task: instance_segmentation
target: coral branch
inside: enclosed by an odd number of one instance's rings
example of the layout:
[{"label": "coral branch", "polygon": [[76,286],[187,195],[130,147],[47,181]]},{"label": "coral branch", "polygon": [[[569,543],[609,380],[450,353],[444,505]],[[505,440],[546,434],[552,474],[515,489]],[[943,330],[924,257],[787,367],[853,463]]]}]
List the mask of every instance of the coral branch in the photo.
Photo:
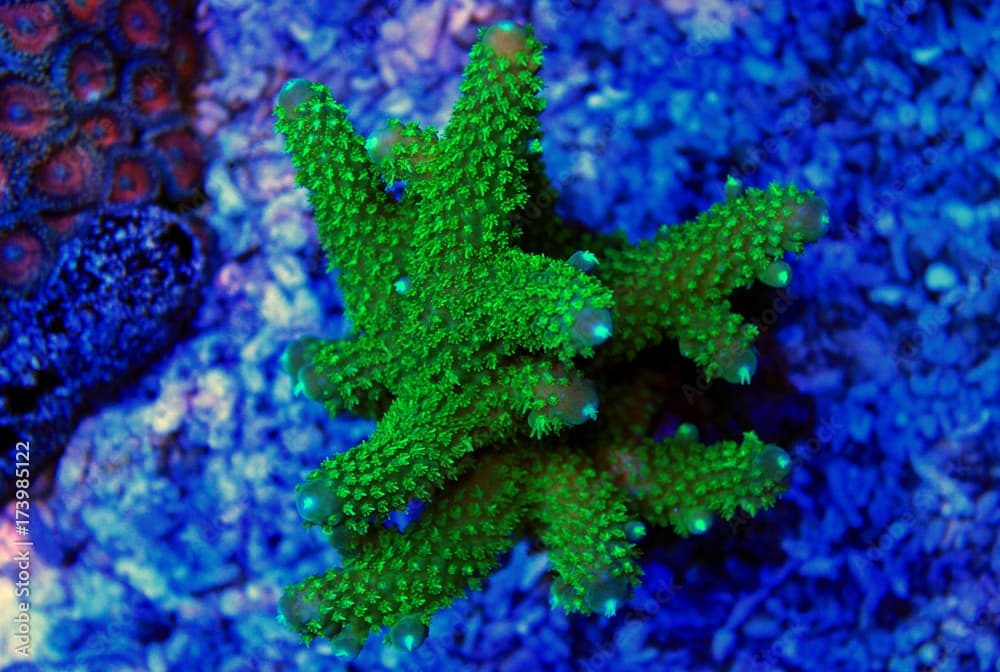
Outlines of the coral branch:
[{"label": "coral branch", "polygon": [[[369,634],[388,626],[392,643],[410,650],[425,638],[430,617],[486,577],[517,535],[536,535],[547,548],[554,572],[553,603],[571,611],[613,614],[641,577],[635,544],[649,524],[671,526],[681,535],[706,532],[714,517],[731,518],[740,506],[750,514],[770,506],[786,487],[788,454],[747,431],[742,440],[703,445],[691,424],[661,442],[651,438],[662,413],[662,373],[629,365],[629,380],[620,379],[624,362],[670,338],[711,377],[747,384],[757,366],[752,344],[756,331],[729,307],[728,294],[758,280],[782,288],[791,280],[784,256],[821,237],[826,225],[823,201],[792,186],[745,190],[731,181],[726,200],[690,223],[662,229],[653,240],[630,246],[622,236],[583,235],[561,225],[540,155],[541,47],[530,28],[503,22],[480,32],[451,121],[443,134],[395,119],[363,141],[325,87],[294,79],[281,91],[274,114],[301,184],[309,188],[323,245],[339,275],[353,332],[341,342],[307,337],[288,346],[283,362],[300,390],[335,413],[346,410],[378,420],[372,437],[348,451],[328,458],[297,489],[296,504],[307,525],[320,525],[344,556],[344,565],[289,588],[280,606],[283,620],[307,640],[324,635],[345,658],[355,656]],[[428,503],[419,520],[400,532],[382,524],[415,499]],[[399,178],[407,181],[398,200],[386,189]]]},{"label": "coral branch", "polygon": [[[280,609],[283,620],[310,640],[318,635],[332,638],[336,653],[346,658],[354,657],[369,633],[414,617],[426,623],[433,614],[464,595],[467,589],[478,590],[484,578],[499,565],[498,556],[512,547],[521,512],[523,472],[516,460],[506,460],[491,454],[464,469],[472,476],[447,488],[424,509],[418,522],[408,527],[405,535],[387,528],[374,528],[362,537],[355,537],[338,542],[345,557],[343,566],[288,587]],[[331,539],[342,539],[343,534],[333,527]]]}]

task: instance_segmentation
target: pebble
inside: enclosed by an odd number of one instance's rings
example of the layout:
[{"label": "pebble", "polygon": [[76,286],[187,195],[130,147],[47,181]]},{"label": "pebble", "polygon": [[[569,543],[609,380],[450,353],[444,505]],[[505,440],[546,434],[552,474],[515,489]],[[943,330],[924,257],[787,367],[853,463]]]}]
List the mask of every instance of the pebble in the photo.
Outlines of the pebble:
[{"label": "pebble", "polygon": [[985,47],[996,39],[995,32],[984,28],[983,19],[978,16],[973,16],[972,9],[964,5],[956,5],[950,13],[955,25],[955,33],[958,37],[961,49],[969,58],[978,59]]},{"label": "pebble", "polygon": [[944,501],[940,511],[947,517],[971,516],[974,511],[974,506],[972,502],[964,492],[958,482],[946,475],[938,466],[934,464],[931,456],[921,454],[918,448],[912,447],[910,453],[910,463],[914,470],[926,484],[934,488]]},{"label": "pebble", "polygon": [[982,524],[991,525],[1000,517],[1000,508],[998,508],[998,500],[1000,500],[1000,494],[995,490],[991,490],[978,497],[976,504],[976,520]]},{"label": "pebble", "polygon": [[251,4],[251,0],[207,0],[205,4],[209,7],[216,11],[220,10],[225,11],[240,12],[244,10]]},{"label": "pebble", "polygon": [[282,350],[288,339],[280,337],[273,328],[266,326],[240,348],[240,357],[243,362],[253,365],[258,365],[268,358]]},{"label": "pebble", "polygon": [[386,94],[380,104],[381,110],[387,115],[393,117],[405,117],[412,111],[414,104],[413,99],[408,92],[403,89],[394,89]]},{"label": "pebble", "polygon": [[238,216],[246,211],[246,204],[241,193],[236,187],[229,175],[225,166],[222,162],[216,161],[209,167],[205,188],[218,213],[226,217],[234,217]]},{"label": "pebble", "polygon": [[444,0],[434,0],[425,5],[415,7],[409,14],[406,29],[410,50],[419,58],[423,60],[429,60],[434,57],[440,37],[440,28],[443,22],[445,5]]},{"label": "pebble", "polygon": [[941,206],[941,212],[947,222],[952,223],[961,230],[966,231],[970,230],[976,221],[975,213],[972,207],[967,203],[954,199],[950,199]]},{"label": "pebble", "polygon": [[932,291],[941,292],[949,290],[955,287],[958,282],[958,275],[949,265],[943,262],[934,262],[927,267],[924,276],[924,281],[927,288]]},{"label": "pebble", "polygon": [[674,91],[670,96],[667,109],[671,120],[677,125],[688,123],[694,96],[691,91]]},{"label": "pebble", "polygon": [[980,128],[967,128],[963,133],[963,140],[965,149],[971,153],[977,153],[992,145],[996,138],[993,134],[986,131]]},{"label": "pebble", "polygon": [[[879,212],[872,223],[873,230],[881,236],[889,238],[897,231],[899,226],[896,215],[893,211],[887,209]],[[862,163],[871,159],[866,155],[862,156],[856,156],[852,155],[851,159]],[[853,148],[848,152],[857,151],[858,148]]]},{"label": "pebble", "polygon": [[912,273],[909,267],[909,256],[907,248],[908,237],[901,232],[893,237],[889,240],[893,268],[900,280],[906,282],[910,281],[912,277]]},{"label": "pebble", "polygon": [[[233,173],[233,183],[240,192],[255,201],[268,202],[278,194],[290,192],[295,188],[294,171],[290,165],[286,156],[281,152],[279,143],[273,152],[262,153],[268,146],[262,142],[257,148],[257,155],[246,159],[237,166]],[[272,143],[271,138],[266,143]]]},{"label": "pebble", "polygon": [[292,313],[292,319],[287,327],[299,331],[317,331],[321,324],[323,313],[319,300],[315,294],[306,287],[300,286],[293,292]]},{"label": "pebble", "polygon": [[928,93],[926,95],[922,95],[918,100],[919,123],[920,129],[925,134],[929,136],[936,134],[939,130],[939,120],[937,104],[935,97]]},{"label": "pebble", "polygon": [[[998,659],[998,645],[995,631],[993,632],[981,632],[976,634],[974,642],[974,647],[979,663],[979,670],[990,670],[991,666],[995,666]],[[994,628],[998,625],[994,622]]]},{"label": "pebble", "polygon": [[913,651],[920,645],[928,640],[934,633],[935,628],[931,623],[925,620],[912,620],[903,623],[901,628],[896,631],[894,639],[895,649],[898,653],[907,654]]},{"label": "pebble", "polygon": [[751,78],[762,83],[769,83],[775,80],[778,66],[771,60],[765,60],[753,55],[749,55],[743,59],[742,67]]},{"label": "pebble", "polygon": [[926,375],[912,374],[909,379],[909,385],[911,392],[915,395],[923,397],[931,397],[936,391],[939,374],[939,370],[933,369]]},{"label": "pebble", "polygon": [[114,562],[115,574],[124,579],[134,588],[150,599],[156,601],[162,601],[169,593],[169,586],[164,577],[157,571],[157,567],[152,566],[146,561],[131,557],[121,557]]},{"label": "pebble", "polygon": [[717,661],[724,660],[731,652],[736,639],[732,629],[723,627],[718,629],[712,634],[711,649],[713,659]]},{"label": "pebble", "polygon": [[267,380],[259,367],[247,361],[241,361],[238,367],[240,378],[242,382],[242,387],[248,392],[252,394],[260,394],[265,391],[267,384]]},{"label": "pebble", "polygon": [[958,373],[953,368],[948,368],[943,371],[938,379],[937,394],[943,397],[949,397],[955,394],[959,389],[962,383]]},{"label": "pebble", "polygon": [[924,358],[933,363],[944,366],[953,366],[965,359],[968,349],[965,342],[959,334],[949,334],[941,331],[931,335],[925,339],[922,351]]},{"label": "pebble", "polygon": [[941,633],[950,638],[958,640],[965,640],[971,632],[969,626],[961,620],[954,617],[944,619],[940,627]]},{"label": "pebble", "polygon": [[283,288],[291,290],[295,289],[304,285],[307,279],[304,268],[300,260],[295,256],[291,254],[278,254],[268,257],[267,263],[272,275],[275,279]]},{"label": "pebble", "polygon": [[146,652],[146,662],[149,672],[168,672],[168,666],[163,648],[160,643],[154,642],[148,645]]},{"label": "pebble", "polygon": [[263,212],[262,220],[266,228],[269,243],[283,250],[291,252],[299,250],[306,244],[310,236],[308,228],[313,225],[305,221],[304,213],[309,212],[309,207],[306,190],[297,189],[280,194],[271,200],[265,208]]},{"label": "pebble", "polygon": [[870,290],[869,295],[870,300],[876,303],[894,307],[899,306],[903,300],[907,291],[905,287],[897,285],[881,285]]},{"label": "pebble", "polygon": [[320,449],[323,439],[322,434],[314,425],[310,424],[303,427],[296,426],[282,429],[280,435],[282,444],[289,453],[296,455],[308,456],[314,454]]},{"label": "pebble", "polygon": [[940,655],[940,647],[934,642],[927,642],[918,649],[917,655],[923,665],[933,665],[938,659]]},{"label": "pebble", "polygon": [[847,566],[864,594],[864,603],[861,607],[862,613],[877,604],[887,592],[888,585],[884,572],[866,559],[862,553],[850,550],[847,554]]},{"label": "pebble", "polygon": [[904,101],[896,107],[897,119],[900,125],[905,127],[909,127],[915,124],[918,118],[918,114],[916,106],[912,103],[908,101]]},{"label": "pebble", "polygon": [[403,77],[412,75],[417,72],[419,66],[414,55],[404,48],[399,48],[376,54],[375,58],[378,64],[378,72],[385,86],[392,90],[397,90]]},{"label": "pebble", "polygon": [[825,556],[818,556],[806,561],[801,567],[799,571],[804,576],[829,579],[833,580],[837,578],[842,570],[843,563],[842,559]]},{"label": "pebble", "polygon": [[147,422],[153,431],[161,435],[168,435],[178,430],[188,411],[188,407],[184,390],[174,384],[164,389],[156,403],[150,407],[147,416]]},{"label": "pebble", "polygon": [[406,28],[402,21],[395,19],[389,19],[382,24],[380,28],[381,37],[384,43],[393,44],[402,42],[406,35]]},{"label": "pebble", "polygon": [[298,23],[292,22],[288,23],[288,31],[297,39],[299,46],[305,50],[307,58],[311,61],[316,61],[332,52],[337,38],[337,32],[330,27],[324,26],[317,28],[307,18]]},{"label": "pebble", "polygon": [[935,62],[942,55],[942,48],[936,44],[930,46],[913,48],[911,51],[911,56],[916,63],[926,66]]},{"label": "pebble", "polygon": [[275,327],[287,326],[291,319],[292,307],[287,296],[278,285],[269,282],[265,287],[258,309],[260,317]]},{"label": "pebble", "polygon": [[233,417],[233,410],[238,398],[238,387],[232,376],[222,368],[213,368],[199,376],[196,394],[191,398],[190,405],[191,411],[207,422],[213,422],[224,423]]},{"label": "pebble", "polygon": [[853,440],[864,443],[868,441],[872,431],[874,422],[872,414],[866,411],[860,410],[850,416],[848,423],[848,431]]},{"label": "pebble", "polygon": [[585,103],[588,108],[594,111],[603,111],[614,110],[623,104],[629,97],[628,91],[613,88],[611,85],[604,85],[599,91],[589,94],[585,98]]}]

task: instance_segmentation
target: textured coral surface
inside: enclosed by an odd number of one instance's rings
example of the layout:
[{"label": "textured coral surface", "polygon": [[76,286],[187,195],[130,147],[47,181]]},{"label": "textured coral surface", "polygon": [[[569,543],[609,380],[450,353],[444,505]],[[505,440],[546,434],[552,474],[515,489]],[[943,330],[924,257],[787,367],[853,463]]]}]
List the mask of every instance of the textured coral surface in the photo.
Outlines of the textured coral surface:
[{"label": "textured coral surface", "polygon": [[[542,539],[557,577],[551,599],[566,610],[613,614],[640,576],[635,545],[645,524],[672,528],[682,535],[707,532],[714,515],[726,520],[770,507],[788,475],[789,455],[748,431],[741,442],[700,443],[697,428],[684,423],[672,437],[654,440],[656,413],[663,401],[642,385],[627,385],[625,366],[640,353],[673,338],[711,379],[747,384],[758,366],[752,343],[758,329],[732,310],[729,295],[760,280],[783,289],[791,281],[785,252],[799,253],[828,229],[824,201],[794,187],[745,190],[736,178],[727,183],[726,200],[685,225],[663,227],[652,240],[631,246],[619,237],[573,234],[542,201],[555,201],[540,155],[543,142],[537,118],[544,105],[538,73],[543,52],[531,29],[506,20],[483,30],[472,51],[452,117],[442,132],[395,120],[364,141],[326,88],[300,79],[287,83],[276,100],[277,127],[315,210],[319,234],[344,295],[352,333],[339,340],[303,339],[289,346],[284,363],[302,391],[334,414],[346,410],[377,419],[377,428],[367,442],[328,459],[297,489],[298,510],[307,523],[320,525],[345,557],[344,566],[291,587],[281,603],[282,618],[307,638],[329,636],[338,655],[354,657],[371,631],[391,625],[390,640],[410,650],[423,640],[430,616],[475,588],[525,531]],[[430,502],[402,534],[379,524],[414,501]],[[634,381],[651,378],[648,369],[634,368]],[[397,180],[406,184],[397,198],[388,190]]]}]

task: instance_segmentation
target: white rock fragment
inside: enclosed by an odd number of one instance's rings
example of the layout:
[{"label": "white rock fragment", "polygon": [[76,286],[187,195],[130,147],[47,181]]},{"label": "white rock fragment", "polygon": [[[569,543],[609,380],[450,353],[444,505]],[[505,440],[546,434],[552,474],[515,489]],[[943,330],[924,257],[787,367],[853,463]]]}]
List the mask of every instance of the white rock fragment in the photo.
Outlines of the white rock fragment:
[{"label": "white rock fragment", "polygon": [[306,276],[305,271],[301,262],[297,257],[291,254],[277,254],[268,258],[267,263],[273,277],[283,288],[291,290],[302,286],[306,281]]},{"label": "white rock fragment", "polygon": [[246,203],[234,184],[225,168],[224,163],[216,160],[210,167],[206,182],[206,190],[219,213],[227,217],[233,217],[246,212]]},{"label": "white rock fragment", "polygon": [[263,296],[258,309],[260,315],[266,322],[277,327],[288,326],[292,316],[293,310],[285,292],[275,283],[270,283],[265,287]]},{"label": "white rock fragment", "polygon": [[188,411],[188,404],[184,390],[178,384],[169,384],[164,386],[160,396],[155,403],[147,408],[145,414],[145,420],[154,433],[161,435],[171,434],[179,429]]}]

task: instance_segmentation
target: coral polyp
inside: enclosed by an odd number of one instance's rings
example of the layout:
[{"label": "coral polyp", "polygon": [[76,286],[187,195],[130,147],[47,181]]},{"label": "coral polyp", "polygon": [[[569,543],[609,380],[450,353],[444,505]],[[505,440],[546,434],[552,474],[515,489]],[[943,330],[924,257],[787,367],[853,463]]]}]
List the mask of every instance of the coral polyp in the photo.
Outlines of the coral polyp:
[{"label": "coral polyp", "polygon": [[121,151],[110,157],[111,168],[109,174],[110,179],[106,191],[105,198],[108,203],[139,205],[153,201],[157,197],[160,186],[160,176],[156,165],[145,154],[138,152]]},{"label": "coral polyp", "polygon": [[166,4],[158,0],[122,0],[116,4],[117,10],[111,25],[111,32],[121,48],[133,50],[162,50],[166,48],[170,40],[169,13]]},{"label": "coral polyp", "polygon": [[142,116],[151,119],[170,110],[175,103],[175,92],[173,86],[171,73],[163,62],[157,59],[143,59],[129,64],[123,72],[122,95],[122,104],[137,111]]},{"label": "coral polyp", "polygon": [[182,125],[169,124],[152,132],[146,138],[146,142],[155,149],[154,153],[158,160],[165,179],[166,194],[173,200],[185,201],[195,197],[202,181],[204,166],[204,158],[201,144],[190,129]]},{"label": "coral polyp", "polygon": [[11,288],[22,289],[32,284],[41,273],[45,257],[42,241],[31,230],[21,229],[0,234],[0,285]]},{"label": "coral polyp", "polygon": [[0,74],[0,132],[21,143],[29,144],[44,136],[57,125],[62,112],[62,105],[54,91],[20,77]]},{"label": "coral polyp", "polygon": [[60,55],[56,68],[56,84],[63,90],[68,91],[75,103],[90,103],[108,98],[116,87],[115,64],[110,50],[99,40],[86,37],[67,46]]},{"label": "coral polyp", "polygon": [[56,209],[63,209],[92,203],[98,195],[100,177],[102,165],[100,157],[92,147],[86,144],[56,145],[45,155],[33,171],[33,182],[39,194]]},{"label": "coral polyp", "polygon": [[122,106],[111,104],[93,107],[81,113],[78,126],[81,134],[100,151],[107,151],[114,147],[126,147],[131,144],[134,134],[130,116]]},{"label": "coral polyp", "polygon": [[23,3],[15,2],[0,6],[0,24],[3,28],[3,33],[16,53],[33,57],[43,57],[49,49],[60,37],[62,27],[55,2],[41,1]]},{"label": "coral polyp", "polygon": [[80,27],[86,29],[91,29],[97,26],[104,18],[104,13],[108,10],[109,0],[67,0],[65,3],[66,10],[72,20]]}]

